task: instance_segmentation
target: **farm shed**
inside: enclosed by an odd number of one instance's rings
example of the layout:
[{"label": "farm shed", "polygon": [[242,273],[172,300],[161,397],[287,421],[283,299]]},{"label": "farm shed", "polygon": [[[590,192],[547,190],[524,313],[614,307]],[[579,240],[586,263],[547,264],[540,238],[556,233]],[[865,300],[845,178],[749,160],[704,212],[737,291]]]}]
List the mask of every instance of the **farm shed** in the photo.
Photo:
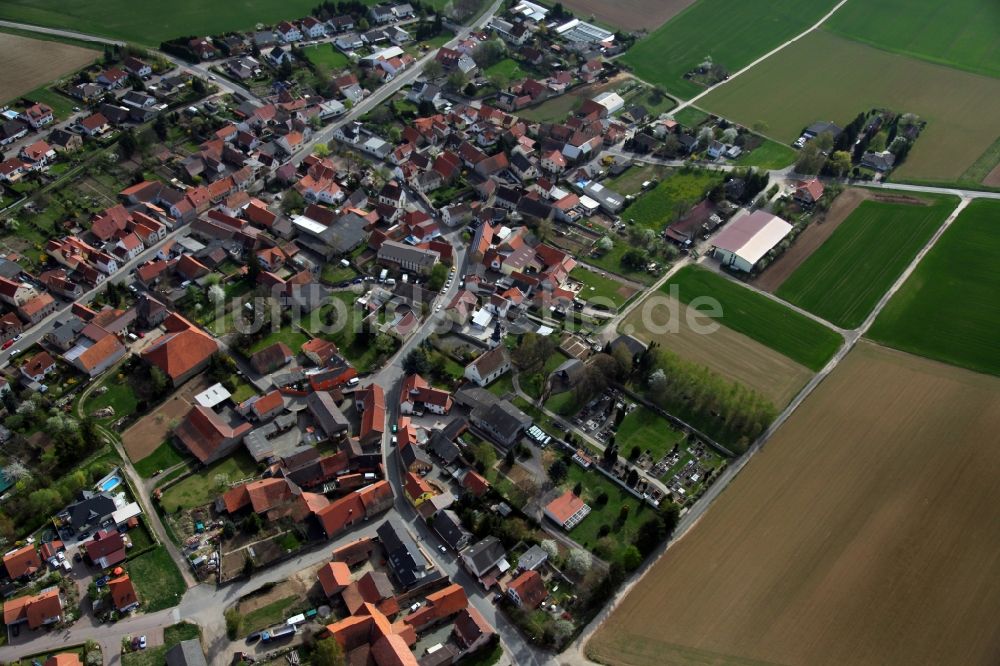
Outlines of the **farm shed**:
[{"label": "farm shed", "polygon": [[713,240],[713,253],[723,266],[746,272],[751,271],[756,263],[787,236],[792,229],[791,225],[780,218],[764,211],[758,211],[734,220]]}]

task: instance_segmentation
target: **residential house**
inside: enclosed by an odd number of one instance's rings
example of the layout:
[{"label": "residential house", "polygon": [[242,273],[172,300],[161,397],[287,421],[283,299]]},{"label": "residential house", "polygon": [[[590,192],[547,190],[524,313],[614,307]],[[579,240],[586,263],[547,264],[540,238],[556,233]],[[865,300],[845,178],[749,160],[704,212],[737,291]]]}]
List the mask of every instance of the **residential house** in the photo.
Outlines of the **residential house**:
[{"label": "residential house", "polygon": [[53,111],[48,105],[41,103],[35,103],[24,111],[22,116],[33,129],[37,130],[53,122],[54,118]]},{"label": "residential house", "polygon": [[402,414],[411,414],[425,410],[436,414],[443,415],[449,412],[453,403],[451,395],[448,391],[432,387],[420,375],[412,374],[404,378],[400,393],[400,410]]},{"label": "residential house", "polygon": [[35,595],[27,595],[5,601],[3,605],[4,620],[8,628],[15,625],[26,623],[29,629],[35,630],[43,626],[54,624],[62,621],[63,599],[58,586],[52,586],[41,591]]},{"label": "residential house", "polygon": [[817,177],[798,184],[794,193],[794,199],[804,205],[809,206],[814,205],[822,196],[824,191],[824,187],[821,181]]},{"label": "residential house", "polygon": [[489,536],[476,543],[464,549],[460,554],[460,558],[463,565],[471,574],[485,584],[488,589],[493,584],[486,578],[488,574],[505,571],[509,566],[506,561],[506,551],[496,536]]},{"label": "residential house", "polygon": [[590,507],[570,490],[553,500],[544,507],[544,515],[565,530],[570,531],[585,518],[591,511]]},{"label": "residential house", "polygon": [[7,552],[3,557],[3,563],[8,577],[12,580],[26,579],[31,577],[42,570],[42,561],[34,544],[29,544],[20,548]]},{"label": "residential house", "polygon": [[230,453],[242,442],[243,438],[252,428],[251,424],[226,410],[221,414],[203,406],[196,404],[174,430],[175,436],[183,446],[204,464],[208,464],[224,457]]},{"label": "residential house", "polygon": [[397,267],[401,270],[427,276],[440,259],[440,255],[437,251],[415,247],[392,240],[385,240],[379,248],[377,254],[377,260],[384,265],[391,265]]},{"label": "residential house", "polygon": [[278,37],[285,43],[289,43],[302,40],[303,38],[302,32],[293,24],[287,21],[281,21],[276,27],[275,31]]},{"label": "residential house", "polygon": [[139,603],[135,589],[128,574],[111,579],[108,583],[109,590],[113,607],[121,614],[127,613],[139,607]]},{"label": "residential house", "polygon": [[84,549],[90,563],[102,570],[116,565],[125,560],[126,556],[126,544],[122,535],[115,529],[103,529],[96,532],[92,538],[84,543]]},{"label": "residential house", "polygon": [[537,571],[529,570],[521,574],[508,585],[507,594],[516,605],[527,610],[535,610],[548,595],[543,579]]},{"label": "residential house", "polygon": [[465,377],[479,386],[484,387],[488,385],[508,371],[511,367],[509,353],[504,345],[500,345],[486,352],[467,365],[464,372]]},{"label": "residential house", "polygon": [[174,386],[179,386],[206,368],[211,358],[218,350],[218,345],[214,339],[177,314],[173,314],[164,320],[165,334],[141,352],[141,358],[148,363],[157,367],[166,374]]},{"label": "residential house", "polygon": [[42,383],[47,375],[56,368],[56,361],[47,351],[41,351],[33,356],[20,367],[21,373],[27,380]]},{"label": "residential house", "polygon": [[466,548],[471,540],[472,536],[463,526],[460,519],[456,513],[449,509],[444,509],[436,513],[432,521],[432,527],[451,549],[458,552]]}]

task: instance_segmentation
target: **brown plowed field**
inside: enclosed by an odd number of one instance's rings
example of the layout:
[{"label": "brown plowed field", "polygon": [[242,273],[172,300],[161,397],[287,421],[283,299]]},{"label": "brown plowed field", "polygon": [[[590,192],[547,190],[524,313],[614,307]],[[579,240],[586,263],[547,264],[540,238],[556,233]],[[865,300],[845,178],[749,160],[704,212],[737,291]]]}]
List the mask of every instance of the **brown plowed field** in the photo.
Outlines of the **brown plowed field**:
[{"label": "brown plowed field", "polygon": [[1000,163],[997,166],[993,168],[987,176],[983,179],[982,184],[991,187],[1000,187]]},{"label": "brown plowed field", "polygon": [[143,417],[122,433],[122,443],[131,460],[136,462],[148,456],[159,447],[170,434],[172,427],[172,423],[181,421],[187,414],[194,403],[194,396],[208,388],[209,384],[203,376],[188,383],[163,403],[153,412]]},{"label": "brown plowed field", "polygon": [[[679,332],[651,334],[643,322],[643,306],[636,307],[625,319],[619,329],[623,333],[630,334],[647,343],[653,340],[687,360],[703,365],[727,379],[741,383],[759,393],[769,400],[780,410],[791,400],[812,376],[812,372],[804,366],[744,335],[722,325],[713,333],[702,335],[685,326],[687,306],[680,304],[681,322]],[[651,309],[652,325],[663,326],[670,320],[665,308]],[[664,294],[654,293],[657,298],[669,300]]]},{"label": "brown plowed field", "polygon": [[692,4],[695,0],[616,0],[612,2],[605,0],[564,0],[563,5],[582,20],[587,20],[592,16],[601,22],[628,30],[644,30],[651,32]]},{"label": "brown plowed field", "polygon": [[1000,530],[1000,484],[996,483],[1000,460],[1000,380],[862,342],[799,408],[683,540],[670,549],[630,593],[588,645],[588,652],[603,663],[634,665],[764,663],[794,665],[959,664],[963,666],[1000,664]]},{"label": "brown plowed field", "polygon": [[752,284],[758,288],[772,293],[817,249],[834,233],[839,226],[862,201],[870,199],[887,202],[920,205],[926,205],[927,201],[904,195],[885,194],[866,189],[847,188],[833,202],[822,218],[813,222],[798,236],[792,246],[753,280]]},{"label": "brown plowed field", "polygon": [[20,96],[68,73],[93,62],[99,54],[95,51],[67,44],[33,39],[0,32],[0,61],[3,65],[0,69],[0,102],[15,100]]}]

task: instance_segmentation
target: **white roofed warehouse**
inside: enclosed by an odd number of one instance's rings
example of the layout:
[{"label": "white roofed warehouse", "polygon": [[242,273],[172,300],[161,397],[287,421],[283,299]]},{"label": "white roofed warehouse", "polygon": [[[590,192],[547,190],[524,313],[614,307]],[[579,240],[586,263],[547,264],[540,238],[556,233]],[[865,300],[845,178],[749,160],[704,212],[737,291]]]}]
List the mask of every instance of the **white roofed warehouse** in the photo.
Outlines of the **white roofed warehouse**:
[{"label": "white roofed warehouse", "polygon": [[735,219],[712,240],[713,256],[720,260],[721,265],[745,272],[750,272],[759,261],[788,235],[792,229],[792,225],[778,217],[764,211],[757,211],[751,214]]}]

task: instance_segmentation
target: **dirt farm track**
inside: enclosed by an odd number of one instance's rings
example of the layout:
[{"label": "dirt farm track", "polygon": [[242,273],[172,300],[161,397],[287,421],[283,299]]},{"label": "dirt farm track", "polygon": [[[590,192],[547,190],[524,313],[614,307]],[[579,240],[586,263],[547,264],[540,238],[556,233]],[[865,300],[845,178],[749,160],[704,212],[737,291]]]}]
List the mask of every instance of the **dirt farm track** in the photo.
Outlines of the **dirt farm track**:
[{"label": "dirt farm track", "polygon": [[0,32],[0,62],[4,63],[0,71],[0,103],[6,103],[39,87],[50,81],[90,63],[99,56],[99,52],[75,46],[56,42],[37,40]]},{"label": "dirt farm track", "polygon": [[861,342],[803,404],[737,478],[700,522],[649,571],[587,645],[588,655],[602,663],[635,666],[670,664],[783,664],[787,665],[864,664],[1000,664],[1000,530],[1000,490],[995,471],[1000,468],[1000,380]]}]

